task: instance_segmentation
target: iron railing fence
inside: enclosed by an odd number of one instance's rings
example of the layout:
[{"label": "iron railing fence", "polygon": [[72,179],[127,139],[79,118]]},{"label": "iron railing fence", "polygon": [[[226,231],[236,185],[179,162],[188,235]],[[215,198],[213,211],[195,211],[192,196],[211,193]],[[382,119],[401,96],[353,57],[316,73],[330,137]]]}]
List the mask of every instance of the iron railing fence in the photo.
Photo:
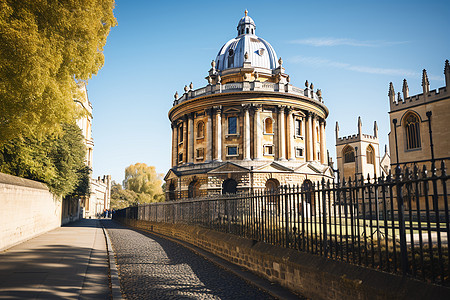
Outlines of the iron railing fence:
[{"label": "iron railing fence", "polygon": [[283,247],[291,248],[337,260],[361,265],[388,272],[401,274],[444,285],[449,286],[450,266],[449,262],[450,250],[448,246],[450,231],[447,183],[448,178],[443,161],[438,172],[435,168],[429,173],[426,168],[397,168],[395,176],[382,177],[375,179],[350,179],[341,183],[326,181],[307,186],[283,186],[274,191],[255,191],[255,193],[218,196],[213,198],[189,199],[184,201],[155,203],[126,208],[115,213],[114,218],[126,218],[159,222],[196,225]]}]

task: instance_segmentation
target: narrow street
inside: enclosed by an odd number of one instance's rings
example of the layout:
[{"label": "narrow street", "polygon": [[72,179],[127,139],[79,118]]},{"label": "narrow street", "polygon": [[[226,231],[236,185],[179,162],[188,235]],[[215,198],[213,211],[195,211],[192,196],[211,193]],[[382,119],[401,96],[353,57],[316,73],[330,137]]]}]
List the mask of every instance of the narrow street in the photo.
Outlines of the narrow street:
[{"label": "narrow street", "polygon": [[155,236],[138,232],[111,221],[104,221],[103,223],[109,234],[117,259],[121,288],[123,294],[126,299],[273,299],[270,295],[254,287],[238,277],[219,267],[189,250],[171,241]]}]

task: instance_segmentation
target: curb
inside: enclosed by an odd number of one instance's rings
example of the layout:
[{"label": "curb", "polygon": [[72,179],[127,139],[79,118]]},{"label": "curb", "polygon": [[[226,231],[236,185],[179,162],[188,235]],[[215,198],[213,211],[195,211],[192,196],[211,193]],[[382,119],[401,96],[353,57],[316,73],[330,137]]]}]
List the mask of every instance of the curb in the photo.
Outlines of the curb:
[{"label": "curb", "polygon": [[112,299],[115,300],[123,300],[120,288],[120,284],[117,267],[116,262],[114,255],[114,253],[109,235],[102,222],[100,222],[102,227],[102,228],[106,241],[107,250],[109,267],[110,274],[111,294]]}]

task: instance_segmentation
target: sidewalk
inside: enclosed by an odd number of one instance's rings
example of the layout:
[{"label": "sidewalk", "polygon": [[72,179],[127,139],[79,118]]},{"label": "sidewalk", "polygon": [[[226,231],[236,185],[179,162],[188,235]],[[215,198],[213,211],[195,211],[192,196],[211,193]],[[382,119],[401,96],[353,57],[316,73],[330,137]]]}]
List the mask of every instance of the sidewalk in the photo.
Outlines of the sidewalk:
[{"label": "sidewalk", "polygon": [[108,276],[108,264],[105,238],[99,221],[94,219],[84,219],[56,229],[6,250],[0,253],[0,299],[55,299],[59,298],[70,299],[110,299],[110,292]]}]

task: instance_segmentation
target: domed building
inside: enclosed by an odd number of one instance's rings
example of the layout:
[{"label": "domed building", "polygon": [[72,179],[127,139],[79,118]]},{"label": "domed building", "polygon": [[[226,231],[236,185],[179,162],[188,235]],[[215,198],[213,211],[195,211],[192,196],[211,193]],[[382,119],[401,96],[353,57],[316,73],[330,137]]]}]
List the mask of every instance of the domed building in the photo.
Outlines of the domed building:
[{"label": "domed building", "polygon": [[246,11],[244,16],[239,22],[237,28],[237,37],[230,40],[221,47],[206,77],[208,85],[194,90],[192,84],[184,87],[184,94],[180,96],[176,92],[173,106],[168,113],[172,128],[172,167],[165,176],[167,199],[173,200],[211,195],[248,192],[253,190],[272,189],[284,184],[294,185],[308,184],[333,177],[332,169],[327,165],[325,129],[328,110],[323,101],[320,90],[313,91],[314,87],[306,81],[304,89],[291,85],[289,75],[285,73],[282,60],[268,42],[256,35],[256,24]]}]

